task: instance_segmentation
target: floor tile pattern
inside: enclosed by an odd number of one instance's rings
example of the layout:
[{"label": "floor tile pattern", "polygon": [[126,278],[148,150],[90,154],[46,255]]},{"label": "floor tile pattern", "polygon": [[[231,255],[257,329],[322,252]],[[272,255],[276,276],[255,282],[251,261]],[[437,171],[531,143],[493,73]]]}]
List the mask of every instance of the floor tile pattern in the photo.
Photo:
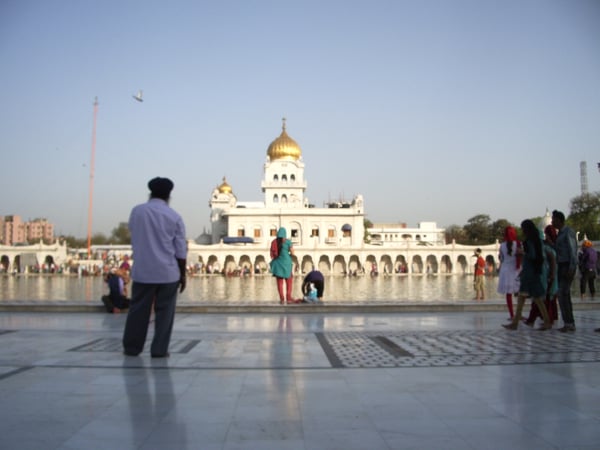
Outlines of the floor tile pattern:
[{"label": "floor tile pattern", "polygon": [[363,368],[486,365],[549,363],[580,362],[600,362],[600,333],[584,333],[564,334],[557,331],[541,332],[523,326],[522,329],[512,332],[506,330],[466,331],[439,331],[390,333],[386,335],[361,332],[337,332],[317,333],[317,337],[332,366],[338,368]]},{"label": "floor tile pattern", "polygon": [[[115,352],[122,353],[123,349],[122,340],[118,338],[102,338],[91,341],[79,346],[70,349],[67,351],[76,352]],[[169,348],[170,353],[178,353],[183,354],[187,353],[197,345],[201,340],[172,339]]]}]

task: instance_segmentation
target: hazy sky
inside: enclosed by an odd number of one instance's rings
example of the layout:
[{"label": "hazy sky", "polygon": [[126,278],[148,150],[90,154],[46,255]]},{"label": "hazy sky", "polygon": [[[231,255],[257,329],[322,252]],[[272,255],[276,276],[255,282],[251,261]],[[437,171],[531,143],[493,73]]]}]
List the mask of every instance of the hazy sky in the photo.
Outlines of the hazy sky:
[{"label": "hazy sky", "polygon": [[[267,147],[281,132],[281,117],[287,117],[287,132],[302,147],[308,200],[319,207],[326,201],[364,196],[367,218],[374,222],[405,222],[412,227],[423,221],[436,221],[440,226],[463,225],[477,213],[518,223],[525,218],[544,215],[546,208],[569,211],[569,200],[581,193],[580,162],[586,160],[589,191],[600,189],[600,1],[572,0],[285,1],[101,1],[3,0],[0,4],[0,215],[19,215],[25,220],[43,216],[56,225],[55,233],[86,237],[92,140],[94,97],[99,97],[94,184],[93,231],[107,233],[128,218],[131,207],[148,199],[147,181],[154,176],[169,176],[175,183],[171,205],[182,214],[190,239],[209,229],[209,197],[225,175],[239,201],[262,201],[261,183]],[[141,88],[145,94],[143,104],[131,98]]]}]

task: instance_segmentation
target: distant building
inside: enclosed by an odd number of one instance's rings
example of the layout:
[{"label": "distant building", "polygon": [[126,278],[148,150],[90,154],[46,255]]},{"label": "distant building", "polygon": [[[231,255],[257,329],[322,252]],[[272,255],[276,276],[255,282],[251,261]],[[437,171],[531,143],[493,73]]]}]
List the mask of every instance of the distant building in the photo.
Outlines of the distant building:
[{"label": "distant building", "polygon": [[38,242],[42,240],[45,242],[54,242],[54,225],[43,218],[38,218],[33,220],[26,223],[26,231],[27,241],[31,243]]},{"label": "distant building", "polygon": [[379,245],[384,245],[388,247],[397,247],[406,246],[410,243],[427,246],[436,246],[445,244],[445,229],[437,227],[436,222],[420,222],[417,228],[407,228],[405,223],[396,224],[374,223],[371,227],[367,229],[368,236],[367,241],[372,244]]},{"label": "distant building", "polygon": [[33,220],[25,222],[17,215],[8,215],[0,218],[0,225],[1,229],[0,236],[0,243],[3,245],[20,245],[42,241],[50,243],[54,242],[54,225],[43,218],[37,218]]}]

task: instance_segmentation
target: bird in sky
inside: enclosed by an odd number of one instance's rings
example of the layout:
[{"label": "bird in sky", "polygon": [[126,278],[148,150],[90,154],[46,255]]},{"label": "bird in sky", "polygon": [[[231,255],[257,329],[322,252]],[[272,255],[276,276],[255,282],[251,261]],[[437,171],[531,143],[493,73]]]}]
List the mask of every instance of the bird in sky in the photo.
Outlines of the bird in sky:
[{"label": "bird in sky", "polygon": [[143,97],[142,99],[143,91],[141,90],[139,90],[137,94],[132,96],[134,99],[140,102],[143,102]]}]

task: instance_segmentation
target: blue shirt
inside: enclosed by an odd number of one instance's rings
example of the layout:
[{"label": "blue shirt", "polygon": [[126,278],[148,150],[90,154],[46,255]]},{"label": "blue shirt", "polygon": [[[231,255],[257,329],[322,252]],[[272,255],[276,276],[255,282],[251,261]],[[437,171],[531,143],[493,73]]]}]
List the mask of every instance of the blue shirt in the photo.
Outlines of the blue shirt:
[{"label": "blue shirt", "polygon": [[134,263],[131,269],[131,277],[134,282],[159,284],[177,282],[180,278],[180,272],[177,259],[186,259],[187,253],[187,246],[184,223],[180,215],[170,207],[166,201],[156,198],[151,198],[148,202],[135,206],[131,212],[128,225],[131,236]]}]

